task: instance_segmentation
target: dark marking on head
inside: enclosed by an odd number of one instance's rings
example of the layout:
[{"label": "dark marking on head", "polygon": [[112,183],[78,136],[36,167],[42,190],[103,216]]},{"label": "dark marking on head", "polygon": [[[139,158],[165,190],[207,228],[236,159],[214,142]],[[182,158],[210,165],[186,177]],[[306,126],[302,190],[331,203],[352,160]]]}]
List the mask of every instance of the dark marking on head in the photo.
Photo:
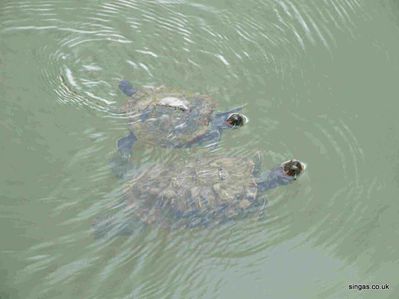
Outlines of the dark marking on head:
[{"label": "dark marking on head", "polygon": [[286,175],[294,178],[295,180],[297,176],[298,176],[303,172],[304,168],[301,162],[297,160],[292,160],[285,162],[283,166],[283,169]]},{"label": "dark marking on head", "polygon": [[232,113],[234,114],[230,114],[226,120],[227,121],[225,121],[228,126],[234,128],[241,127],[244,125],[245,121],[245,119],[243,115],[238,113]]}]

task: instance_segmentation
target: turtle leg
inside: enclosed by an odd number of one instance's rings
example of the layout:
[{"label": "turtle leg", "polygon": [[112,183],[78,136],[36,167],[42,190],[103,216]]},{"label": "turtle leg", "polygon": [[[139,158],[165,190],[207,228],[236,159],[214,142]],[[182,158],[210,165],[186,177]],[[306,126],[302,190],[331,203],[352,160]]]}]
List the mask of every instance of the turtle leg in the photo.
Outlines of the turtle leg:
[{"label": "turtle leg", "polygon": [[130,160],[132,149],[134,143],[137,139],[134,134],[130,131],[129,135],[122,138],[118,140],[117,144],[118,152],[114,154],[114,155],[109,162],[110,167],[112,172],[116,177],[121,178],[125,178],[128,173],[133,170],[133,166]]},{"label": "turtle leg", "polygon": [[199,146],[204,146],[211,149],[215,149],[218,145],[221,139],[222,134],[222,130],[218,129],[216,129],[208,132],[203,135],[198,137],[195,141],[189,144],[189,147],[194,146],[201,145]]},{"label": "turtle leg", "polygon": [[130,97],[131,96],[136,93],[137,90],[134,88],[130,82],[126,80],[121,80],[123,81],[120,81],[118,86],[121,91],[126,95]]},{"label": "turtle leg", "polygon": [[133,146],[137,139],[133,132],[129,132],[129,135],[126,136],[118,140],[117,143],[118,152],[120,153],[121,157],[123,157],[127,159],[130,158]]}]

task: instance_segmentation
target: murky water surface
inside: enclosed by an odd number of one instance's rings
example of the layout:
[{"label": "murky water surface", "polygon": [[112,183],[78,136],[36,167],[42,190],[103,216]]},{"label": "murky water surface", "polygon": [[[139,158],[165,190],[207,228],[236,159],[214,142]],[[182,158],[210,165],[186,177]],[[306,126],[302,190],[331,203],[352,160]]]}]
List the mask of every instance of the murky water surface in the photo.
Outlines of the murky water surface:
[{"label": "murky water surface", "polygon": [[[0,287],[0,298],[361,298],[399,298],[399,224],[397,196],[399,185],[398,95],[399,91],[399,5],[397,0],[378,0],[292,1],[288,0],[212,1],[129,1],[5,1],[0,4]],[[95,238],[92,224],[99,215],[118,212],[123,182],[112,175],[108,162],[114,156],[116,140],[127,133],[126,119],[115,112],[127,99],[117,88],[120,79],[129,79],[136,87],[161,84],[210,95],[217,99],[219,112],[243,104],[250,122],[244,128],[225,134],[216,152],[221,155],[250,157],[258,150],[262,151],[264,168],[268,169],[293,156],[308,164],[307,173],[295,183],[270,191],[264,217],[251,217],[212,228],[198,229],[167,229],[154,225],[134,230],[130,235]],[[168,150],[137,143],[132,161],[138,165],[185,161],[210,153],[208,149]],[[349,284],[389,284],[389,290],[349,290]]]}]

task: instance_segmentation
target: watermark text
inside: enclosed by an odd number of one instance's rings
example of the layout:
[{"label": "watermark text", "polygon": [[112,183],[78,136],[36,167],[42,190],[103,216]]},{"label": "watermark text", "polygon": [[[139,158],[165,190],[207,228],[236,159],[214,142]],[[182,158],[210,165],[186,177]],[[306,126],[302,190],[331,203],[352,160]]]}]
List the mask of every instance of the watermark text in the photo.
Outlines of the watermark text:
[{"label": "watermark text", "polygon": [[349,290],[360,290],[358,291],[365,290],[389,290],[389,284],[349,284],[348,286]]}]

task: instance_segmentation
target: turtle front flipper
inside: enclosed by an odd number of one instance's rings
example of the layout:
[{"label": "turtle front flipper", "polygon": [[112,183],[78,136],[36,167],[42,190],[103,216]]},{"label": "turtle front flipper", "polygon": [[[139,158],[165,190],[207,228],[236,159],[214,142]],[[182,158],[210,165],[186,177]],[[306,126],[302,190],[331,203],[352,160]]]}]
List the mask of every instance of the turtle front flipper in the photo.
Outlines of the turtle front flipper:
[{"label": "turtle front flipper", "polygon": [[132,150],[133,146],[137,139],[133,132],[130,132],[129,135],[126,136],[122,138],[117,141],[117,149],[121,156],[128,159],[131,155]]},{"label": "turtle front flipper", "polygon": [[212,130],[211,130],[204,134],[198,137],[188,144],[189,147],[196,146],[198,145],[207,147],[213,149],[217,147],[221,139],[222,134],[222,130],[216,129]]},{"label": "turtle front flipper", "polygon": [[137,139],[135,135],[130,131],[129,135],[122,138],[118,140],[117,145],[118,151],[114,155],[109,162],[110,167],[112,172],[116,177],[121,178],[125,178],[126,176],[133,168],[132,164],[130,160],[133,145]]},{"label": "turtle front flipper", "polygon": [[130,82],[126,80],[121,80],[123,81],[120,81],[118,86],[121,91],[126,95],[130,97],[131,96],[135,94],[137,90],[134,88]]}]

